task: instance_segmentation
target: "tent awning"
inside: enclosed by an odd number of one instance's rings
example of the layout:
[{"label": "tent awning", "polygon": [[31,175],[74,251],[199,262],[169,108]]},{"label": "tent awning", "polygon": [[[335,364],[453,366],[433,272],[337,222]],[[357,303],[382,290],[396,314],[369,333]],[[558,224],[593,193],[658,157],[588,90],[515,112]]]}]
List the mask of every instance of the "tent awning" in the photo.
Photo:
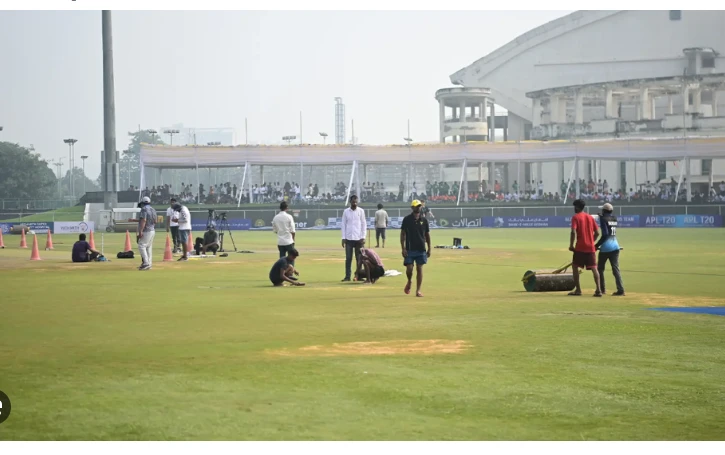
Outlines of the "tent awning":
[{"label": "tent awning", "polygon": [[528,162],[547,162],[570,161],[576,158],[602,160],[661,161],[678,160],[684,157],[699,159],[725,158],[725,138],[619,140],[578,142],[558,141],[548,142],[443,144],[416,146],[278,146],[274,147],[254,146],[221,147],[209,146],[164,146],[141,144],[141,166],[167,169],[240,167],[247,163],[255,165],[347,165],[356,160],[359,164],[398,164],[403,163],[432,164],[460,163],[465,159],[470,163],[495,162],[499,163],[523,161]]}]

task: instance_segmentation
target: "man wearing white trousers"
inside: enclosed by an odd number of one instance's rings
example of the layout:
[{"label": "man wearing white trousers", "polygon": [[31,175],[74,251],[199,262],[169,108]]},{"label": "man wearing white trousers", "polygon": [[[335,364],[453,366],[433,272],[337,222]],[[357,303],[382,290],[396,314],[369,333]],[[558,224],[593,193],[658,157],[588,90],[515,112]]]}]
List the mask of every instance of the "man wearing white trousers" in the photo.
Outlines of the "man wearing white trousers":
[{"label": "man wearing white trousers", "polygon": [[137,242],[142,259],[142,263],[138,270],[150,270],[152,266],[152,246],[155,233],[155,226],[157,218],[157,214],[154,208],[150,204],[150,197],[143,197],[138,206],[140,208],[139,219],[137,230]]}]

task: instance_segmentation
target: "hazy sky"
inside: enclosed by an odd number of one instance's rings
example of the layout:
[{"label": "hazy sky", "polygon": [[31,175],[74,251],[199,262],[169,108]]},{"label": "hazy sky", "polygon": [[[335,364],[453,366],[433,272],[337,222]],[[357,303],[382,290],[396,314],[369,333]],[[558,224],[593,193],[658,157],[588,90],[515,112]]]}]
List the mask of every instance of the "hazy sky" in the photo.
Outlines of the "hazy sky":
[{"label": "hazy sky", "polygon": [[[355,119],[355,135],[365,144],[401,143],[409,120],[414,141],[435,141],[438,137],[438,110],[434,95],[437,89],[450,86],[449,75],[489,53],[532,28],[564,15],[569,11],[504,12],[139,12],[113,13],[117,148],[122,151],[128,144],[127,132],[182,123],[187,127],[235,127],[238,142],[244,142],[244,118],[249,118],[249,143],[279,143],[282,135],[299,135],[299,111],[303,112],[303,141],[320,142],[319,131],[326,131],[334,142],[334,96],[343,97],[347,112],[347,132],[350,136],[350,119]],[[0,12],[0,126],[0,140],[29,144],[48,159],[67,157],[66,137],[76,137],[76,163],[80,167],[80,155],[89,155],[86,170],[91,179],[98,175],[103,138],[101,12],[28,12]]]}]

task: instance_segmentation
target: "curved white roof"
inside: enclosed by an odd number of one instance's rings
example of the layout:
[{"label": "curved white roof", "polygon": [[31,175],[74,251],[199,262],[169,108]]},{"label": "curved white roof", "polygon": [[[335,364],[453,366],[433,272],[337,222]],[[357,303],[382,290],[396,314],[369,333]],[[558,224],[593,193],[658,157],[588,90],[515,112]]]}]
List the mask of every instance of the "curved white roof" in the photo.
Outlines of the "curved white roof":
[{"label": "curved white roof", "polygon": [[689,139],[685,141],[679,139],[619,140],[576,142],[563,141],[541,142],[475,143],[446,145],[442,144],[414,146],[346,146],[259,147],[159,146],[143,144],[141,150],[141,163],[143,167],[165,168],[226,167],[237,167],[249,163],[255,165],[336,165],[349,164],[356,160],[359,164],[446,163],[460,163],[465,159],[472,163],[485,162],[544,162],[567,161],[577,158],[583,159],[648,161],[661,160],[678,160],[684,157],[697,158],[725,158],[725,138]]}]

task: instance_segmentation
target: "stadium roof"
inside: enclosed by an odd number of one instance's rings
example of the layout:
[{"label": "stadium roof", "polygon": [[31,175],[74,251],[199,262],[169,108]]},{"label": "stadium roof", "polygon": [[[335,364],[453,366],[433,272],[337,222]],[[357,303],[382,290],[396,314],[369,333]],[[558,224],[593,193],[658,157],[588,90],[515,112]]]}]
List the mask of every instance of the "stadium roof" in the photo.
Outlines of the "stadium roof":
[{"label": "stadium roof", "polygon": [[579,142],[561,141],[540,142],[534,141],[495,143],[442,144],[375,146],[330,145],[274,146],[236,146],[230,147],[208,146],[165,146],[141,144],[141,166],[166,169],[239,167],[248,163],[252,165],[343,165],[356,161],[360,164],[399,164],[403,163],[434,164],[461,163],[465,158],[469,163],[490,162],[554,162],[578,159],[649,161],[678,160],[684,158],[725,158],[725,137],[696,138],[687,139],[679,138],[655,138],[623,139]]}]

